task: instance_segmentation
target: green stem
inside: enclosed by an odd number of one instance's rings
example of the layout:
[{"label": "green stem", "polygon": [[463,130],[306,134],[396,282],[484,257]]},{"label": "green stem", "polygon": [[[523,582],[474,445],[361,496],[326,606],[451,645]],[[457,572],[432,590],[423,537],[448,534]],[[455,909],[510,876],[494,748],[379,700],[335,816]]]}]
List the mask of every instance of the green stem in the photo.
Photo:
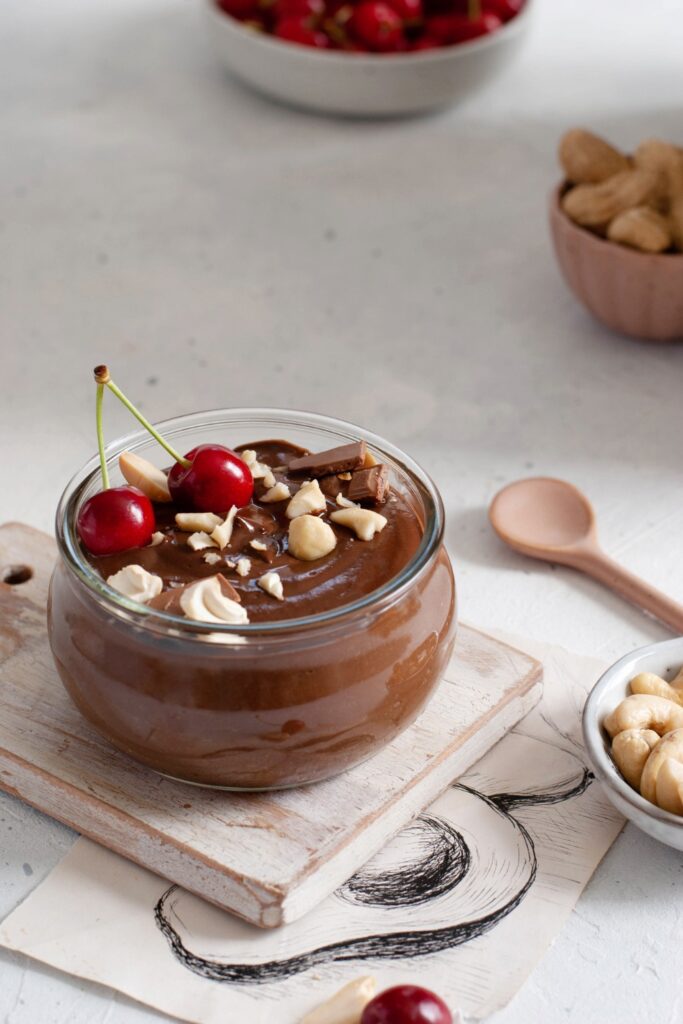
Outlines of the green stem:
[{"label": "green stem", "polygon": [[470,20],[477,20],[481,15],[481,0],[468,0],[468,16]]},{"label": "green stem", "polygon": [[97,387],[96,402],[96,424],[98,445],[103,486],[103,490],[108,490],[110,486],[108,471],[106,462],[103,431],[102,420],[102,406],[103,402],[104,386],[98,383]]},{"label": "green stem", "polygon": [[181,456],[156,430],[152,425],[128,399],[111,379],[105,381],[106,385],[109,389],[124,405],[135,417],[141,424],[175,461],[187,468],[191,465],[190,461]]}]

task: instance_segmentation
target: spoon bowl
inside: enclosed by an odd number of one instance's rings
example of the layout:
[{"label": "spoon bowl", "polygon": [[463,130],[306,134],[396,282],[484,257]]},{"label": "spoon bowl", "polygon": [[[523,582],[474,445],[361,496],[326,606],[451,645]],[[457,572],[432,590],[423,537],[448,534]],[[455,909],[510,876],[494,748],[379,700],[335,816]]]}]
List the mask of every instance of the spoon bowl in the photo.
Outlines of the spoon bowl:
[{"label": "spoon bowl", "polygon": [[556,556],[564,550],[595,540],[595,516],[590,501],[573,485],[557,478],[539,477],[517,481],[507,486],[496,495],[490,507],[489,516],[494,530],[507,544],[526,554],[544,559],[559,560]]}]

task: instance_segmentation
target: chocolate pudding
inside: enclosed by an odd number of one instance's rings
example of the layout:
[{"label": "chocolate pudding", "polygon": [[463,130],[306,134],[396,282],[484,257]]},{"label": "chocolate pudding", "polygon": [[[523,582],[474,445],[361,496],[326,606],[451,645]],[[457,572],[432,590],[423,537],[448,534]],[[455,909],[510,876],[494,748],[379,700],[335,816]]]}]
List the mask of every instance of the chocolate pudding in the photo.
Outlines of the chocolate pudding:
[{"label": "chocolate pudding", "polygon": [[[442,508],[433,484],[412,464],[404,468],[392,448],[388,458],[379,449],[374,457],[342,435],[333,462],[285,440],[266,440],[238,446],[256,478],[253,499],[244,508],[216,511],[215,517],[187,523],[174,502],[154,502],[157,529],[151,545],[100,558],[84,552],[72,527],[80,505],[96,485],[93,472],[63,498],[58,525],[62,557],[53,577],[48,614],[53,655],[66,689],[89,722],[116,747],[155,770],[184,781],[240,789],[278,788],[311,782],[337,774],[377,752],[415,719],[438,683],[451,652],[455,627],[454,585],[450,563],[442,545]],[[139,613],[108,588],[132,568],[152,589]],[[204,580],[217,588],[205,605],[195,599]],[[302,519],[306,530],[292,526]]]},{"label": "chocolate pudding", "polygon": [[[178,528],[175,515],[183,511],[173,503],[154,503],[158,535],[153,545],[99,558],[85,553],[94,570],[107,581],[127,565],[136,564],[162,580],[163,592],[149,602],[151,607],[182,615],[179,605],[179,589],[196,581],[219,573],[228,579],[251,623],[300,618],[339,608],[368,595],[397,575],[415,554],[422,536],[422,524],[405,494],[392,490],[378,501],[368,495],[362,505],[372,507],[387,520],[386,526],[368,541],[359,540],[353,530],[329,520],[330,515],[340,511],[340,498],[349,502],[357,471],[322,473],[315,478],[306,471],[290,471],[289,463],[310,453],[286,441],[271,440],[239,445],[236,452],[255,451],[259,465],[273,468],[275,480],[290,496],[279,501],[261,501],[273,489],[266,486],[263,477],[256,478],[253,502],[237,511],[229,543],[222,552],[217,546],[194,550],[187,543],[193,532]],[[315,560],[302,560],[291,553],[288,542],[291,521],[287,514],[290,500],[310,478],[317,479],[325,500],[325,508],[316,513],[329,523],[336,537],[336,546],[327,554]],[[262,589],[258,582],[268,571],[277,573],[282,583],[283,595],[279,600]],[[216,510],[223,519],[229,510]]]}]

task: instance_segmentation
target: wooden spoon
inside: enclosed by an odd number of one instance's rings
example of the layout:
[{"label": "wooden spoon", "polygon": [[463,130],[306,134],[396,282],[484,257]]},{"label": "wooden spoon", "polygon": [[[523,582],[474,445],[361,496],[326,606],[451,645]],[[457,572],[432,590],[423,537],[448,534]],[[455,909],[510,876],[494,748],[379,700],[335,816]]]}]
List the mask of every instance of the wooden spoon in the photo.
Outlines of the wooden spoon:
[{"label": "wooden spoon", "polygon": [[521,480],[508,485],[496,495],[489,508],[489,518],[494,529],[501,539],[515,549],[529,556],[566,565],[585,573],[611,589],[633,604],[648,612],[672,628],[679,634],[683,633],[683,606],[632,574],[610,558],[601,548],[598,542],[594,510],[588,500],[573,484],[557,479],[541,477]]}]

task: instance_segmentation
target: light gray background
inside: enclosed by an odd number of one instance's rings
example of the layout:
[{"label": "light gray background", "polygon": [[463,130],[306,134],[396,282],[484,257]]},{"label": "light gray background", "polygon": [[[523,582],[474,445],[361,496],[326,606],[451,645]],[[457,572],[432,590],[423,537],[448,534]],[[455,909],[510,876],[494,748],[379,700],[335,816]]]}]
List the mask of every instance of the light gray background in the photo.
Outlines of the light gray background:
[{"label": "light gray background", "polygon": [[[362,422],[409,449],[440,481],[449,514],[448,541],[457,569],[463,617],[482,626],[501,627],[611,659],[667,631],[574,574],[525,561],[502,548],[486,525],[485,506],[502,483],[533,472],[563,475],[583,487],[595,501],[606,547],[634,570],[683,600],[680,566],[683,553],[682,348],[649,346],[609,334],[586,317],[560,281],[549,246],[545,216],[547,192],[557,177],[554,146],[565,127],[587,123],[627,147],[652,134],[683,141],[683,50],[680,0],[540,0],[532,38],[522,59],[506,77],[460,109],[427,119],[381,123],[328,120],[274,106],[226,78],[207,45],[197,0],[52,0],[4,0],[0,13],[0,433],[3,448],[0,514],[48,529],[64,481],[95,448],[90,369],[98,361],[109,361],[119,382],[153,419],[228,404],[278,404],[315,409]],[[628,828],[608,856],[549,954],[496,1024],[683,1020],[680,888],[682,857]],[[0,952],[0,1019],[7,1024],[130,1024],[163,1019],[117,996]],[[0,797],[0,914],[4,915],[50,870],[74,839],[71,833],[7,797]],[[109,437],[131,428],[122,409],[108,405]]]}]

